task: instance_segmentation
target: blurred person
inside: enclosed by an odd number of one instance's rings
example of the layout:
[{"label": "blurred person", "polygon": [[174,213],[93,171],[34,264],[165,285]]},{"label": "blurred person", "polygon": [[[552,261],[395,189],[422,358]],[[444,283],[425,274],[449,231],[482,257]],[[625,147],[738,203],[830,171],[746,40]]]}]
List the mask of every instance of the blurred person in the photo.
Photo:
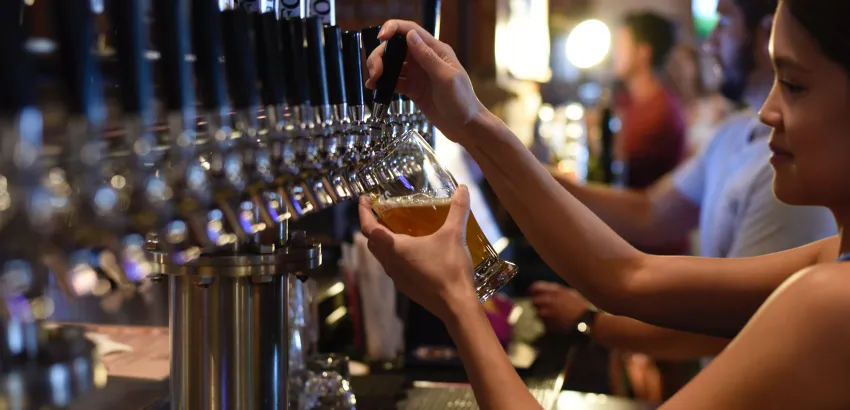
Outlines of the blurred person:
[{"label": "blurred person", "polygon": [[[736,339],[704,370],[661,409],[850,409],[850,392],[844,384],[850,373],[850,329],[845,325],[850,309],[850,241],[845,233],[787,251],[749,258],[707,258],[651,255],[638,251],[567,191],[562,189],[504,124],[477,101],[467,76],[451,49],[413,23],[394,20],[383,25],[382,40],[398,32],[407,36],[410,54],[398,90],[412,98],[434,125],[469,151],[532,244],[555,270],[599,308],[659,326]],[[843,19],[850,14],[850,3],[821,0],[780,0],[769,45],[776,76],[759,117],[772,128],[769,160],[775,171],[771,184],[778,199],[792,206],[828,207],[840,227],[850,224],[850,195],[841,188],[850,184],[850,137],[850,28]],[[425,238],[394,234],[376,220],[369,197],[360,199],[361,226],[372,252],[381,260],[398,288],[442,319],[452,335],[481,409],[522,409],[541,408],[521,381],[491,329],[473,286],[471,261],[464,238],[469,209],[468,190],[459,187],[443,227]],[[719,29],[742,33],[746,26],[727,16],[745,9],[743,0],[721,2],[726,20]],[[382,75],[381,48],[369,57],[370,86]],[[595,320],[585,320],[585,331],[593,333]],[[754,26],[764,24],[760,16]]]},{"label": "blurred person", "polygon": [[720,123],[732,112],[733,104],[720,93],[716,89],[709,77],[713,76],[713,69],[702,62],[706,59],[695,47],[683,44],[677,47],[672,51],[666,71],[669,81],[684,107],[687,127],[686,136],[686,156],[690,157],[698,153],[713,137]]},{"label": "blurred person", "polygon": [[662,82],[661,75],[669,54],[676,42],[676,27],[670,20],[652,12],[638,12],[626,16],[616,36],[613,55],[614,74],[622,86],[622,92],[617,95],[615,109],[621,122],[621,127],[616,139],[617,157],[626,164],[625,186],[632,188],[645,188],[676,167],[683,158],[685,139],[685,120],[680,101]]}]

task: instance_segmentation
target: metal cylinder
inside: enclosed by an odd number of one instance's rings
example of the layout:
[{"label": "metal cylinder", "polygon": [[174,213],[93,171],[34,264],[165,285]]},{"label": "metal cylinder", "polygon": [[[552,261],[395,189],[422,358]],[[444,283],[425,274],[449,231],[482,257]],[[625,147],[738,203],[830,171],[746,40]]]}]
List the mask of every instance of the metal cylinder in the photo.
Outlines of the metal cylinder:
[{"label": "metal cylinder", "polygon": [[171,368],[171,410],[287,409],[289,399],[286,380],[288,372],[288,281],[286,275],[242,276],[218,276],[203,279],[187,275],[171,275],[169,303],[172,353]]}]

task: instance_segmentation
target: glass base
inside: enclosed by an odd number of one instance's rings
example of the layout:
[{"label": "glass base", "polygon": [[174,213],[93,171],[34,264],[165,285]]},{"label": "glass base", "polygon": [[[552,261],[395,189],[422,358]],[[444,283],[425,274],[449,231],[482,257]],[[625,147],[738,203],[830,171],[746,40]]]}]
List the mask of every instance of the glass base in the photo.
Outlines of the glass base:
[{"label": "glass base", "polygon": [[475,269],[475,276],[474,281],[476,289],[477,295],[482,304],[486,301],[514,278],[518,271],[517,266],[509,262],[504,261],[499,258],[495,257],[486,260],[478,265]]}]

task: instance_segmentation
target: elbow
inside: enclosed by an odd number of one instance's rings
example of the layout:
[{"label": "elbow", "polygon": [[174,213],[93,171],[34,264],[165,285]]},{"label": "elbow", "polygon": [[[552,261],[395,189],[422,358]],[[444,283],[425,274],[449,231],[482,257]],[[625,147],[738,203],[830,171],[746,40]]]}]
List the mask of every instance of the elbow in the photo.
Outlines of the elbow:
[{"label": "elbow", "polygon": [[616,273],[608,283],[608,287],[604,294],[595,295],[594,305],[599,309],[613,315],[628,317],[635,317],[636,312],[639,312],[642,306],[647,301],[640,296],[646,293],[645,281],[641,277],[641,273],[647,270],[646,266],[651,260],[652,256],[636,250],[633,257],[619,263],[617,268],[611,270]]}]

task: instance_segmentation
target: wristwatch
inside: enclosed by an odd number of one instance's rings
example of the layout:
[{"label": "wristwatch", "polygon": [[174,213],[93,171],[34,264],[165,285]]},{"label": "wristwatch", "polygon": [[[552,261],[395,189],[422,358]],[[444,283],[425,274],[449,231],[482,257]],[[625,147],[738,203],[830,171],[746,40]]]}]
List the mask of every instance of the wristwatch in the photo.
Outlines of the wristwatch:
[{"label": "wristwatch", "polygon": [[592,308],[588,308],[580,317],[576,324],[576,330],[580,333],[584,335],[589,338],[591,337],[593,326],[596,318],[598,314],[597,310]]}]

